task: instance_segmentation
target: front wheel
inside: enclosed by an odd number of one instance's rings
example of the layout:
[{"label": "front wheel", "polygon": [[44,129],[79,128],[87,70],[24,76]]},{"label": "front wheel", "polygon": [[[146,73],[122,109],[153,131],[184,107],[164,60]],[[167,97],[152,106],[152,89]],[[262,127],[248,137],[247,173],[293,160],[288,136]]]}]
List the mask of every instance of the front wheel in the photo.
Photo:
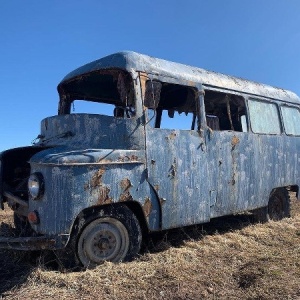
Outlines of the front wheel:
[{"label": "front wheel", "polygon": [[128,207],[124,206],[104,207],[100,212],[98,217],[94,219],[85,226],[81,232],[77,244],[77,256],[84,267],[93,267],[105,261],[110,261],[115,262],[131,260],[140,250],[142,236],[139,223],[136,217]]}]

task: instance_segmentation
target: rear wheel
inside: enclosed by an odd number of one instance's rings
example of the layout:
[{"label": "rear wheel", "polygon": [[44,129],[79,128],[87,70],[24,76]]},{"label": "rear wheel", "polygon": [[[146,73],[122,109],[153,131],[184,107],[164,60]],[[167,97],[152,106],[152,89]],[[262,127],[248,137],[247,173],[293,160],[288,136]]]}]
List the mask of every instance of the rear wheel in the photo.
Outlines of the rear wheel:
[{"label": "rear wheel", "polygon": [[84,267],[93,267],[105,261],[110,261],[115,262],[131,260],[139,252],[141,244],[141,231],[139,223],[132,211],[125,206],[105,207],[100,211],[99,216],[88,223],[81,231],[76,247],[78,259]]},{"label": "rear wheel", "polygon": [[290,217],[290,200],[288,191],[284,188],[280,188],[272,191],[269,201],[268,206],[268,220],[272,220],[277,221],[287,217]]},{"label": "rear wheel", "polygon": [[284,218],[289,217],[290,217],[290,199],[289,194],[286,188],[279,188],[273,190],[270,195],[268,206],[257,209],[253,211],[254,216],[257,221],[262,222],[266,222],[271,220],[276,221],[278,221]]}]

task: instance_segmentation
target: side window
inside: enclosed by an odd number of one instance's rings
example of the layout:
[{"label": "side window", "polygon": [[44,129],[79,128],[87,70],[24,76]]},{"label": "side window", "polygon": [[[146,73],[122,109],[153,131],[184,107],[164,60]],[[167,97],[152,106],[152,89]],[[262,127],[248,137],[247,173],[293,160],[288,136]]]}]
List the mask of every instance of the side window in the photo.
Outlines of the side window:
[{"label": "side window", "polygon": [[195,93],[193,89],[189,87],[180,85],[151,81],[153,82],[148,81],[148,91],[146,88],[145,104],[148,108],[148,121],[153,128],[172,129],[191,130],[195,129],[196,104]]},{"label": "side window", "polygon": [[248,130],[246,112],[246,107],[244,98],[236,95],[207,90],[206,89],[204,98],[206,117],[207,126],[213,130],[223,131],[224,130],[230,130],[234,131],[247,132]]},{"label": "side window", "polygon": [[249,100],[248,102],[250,118],[251,126],[254,133],[277,134],[281,133],[280,121],[277,106],[276,104],[264,102],[256,100]]},{"label": "side window", "polygon": [[292,107],[285,106],[281,106],[281,110],[283,119],[284,126],[286,134],[291,135],[300,135],[300,113],[299,109]]}]

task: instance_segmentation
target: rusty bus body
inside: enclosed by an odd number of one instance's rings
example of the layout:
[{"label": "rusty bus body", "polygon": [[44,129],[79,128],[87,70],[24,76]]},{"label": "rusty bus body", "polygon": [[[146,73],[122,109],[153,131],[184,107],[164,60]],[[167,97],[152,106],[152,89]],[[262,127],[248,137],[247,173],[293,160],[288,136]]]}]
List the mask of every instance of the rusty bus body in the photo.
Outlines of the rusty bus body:
[{"label": "rusty bus body", "polygon": [[[39,138],[33,146],[7,150],[1,153],[0,194],[0,203],[3,209],[5,201],[14,211],[15,224],[21,234],[17,237],[0,237],[0,248],[28,249],[68,249],[76,262],[90,267],[106,260],[117,261],[130,259],[138,253],[143,234],[178,227],[209,222],[211,218],[247,211],[254,211],[264,218],[280,219],[289,215],[289,201],[287,190],[298,192],[300,181],[300,100],[297,95],[289,91],[139,54],[134,52],[121,52],[103,58],[83,66],[68,74],[57,87],[60,97],[58,115],[42,120]],[[93,114],[70,112],[76,100],[105,103],[113,106],[111,117],[96,110]],[[175,125],[170,126],[168,121],[175,121]]]}]

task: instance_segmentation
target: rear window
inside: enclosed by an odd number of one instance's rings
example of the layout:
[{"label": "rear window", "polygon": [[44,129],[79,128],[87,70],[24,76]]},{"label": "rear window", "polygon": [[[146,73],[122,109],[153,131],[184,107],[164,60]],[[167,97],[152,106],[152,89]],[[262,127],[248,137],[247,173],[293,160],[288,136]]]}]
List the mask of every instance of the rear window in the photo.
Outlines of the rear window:
[{"label": "rear window", "polygon": [[281,109],[283,119],[284,127],[286,134],[291,135],[300,135],[300,110],[294,107],[282,106]]}]

